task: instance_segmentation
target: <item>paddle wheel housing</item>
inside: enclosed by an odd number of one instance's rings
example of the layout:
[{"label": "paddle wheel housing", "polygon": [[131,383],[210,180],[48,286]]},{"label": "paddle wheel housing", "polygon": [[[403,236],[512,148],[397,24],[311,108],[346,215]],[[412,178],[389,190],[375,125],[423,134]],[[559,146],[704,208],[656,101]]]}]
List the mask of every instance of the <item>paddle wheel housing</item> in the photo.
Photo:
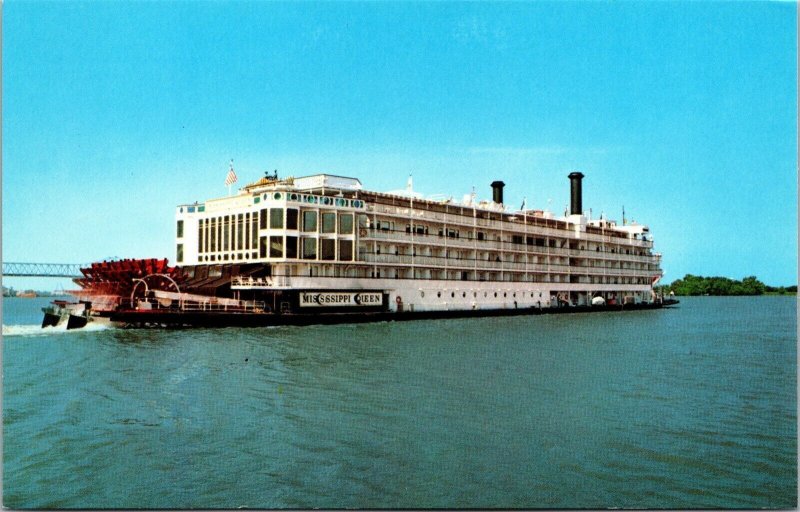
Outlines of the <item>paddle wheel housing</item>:
[{"label": "paddle wheel housing", "polygon": [[84,277],[73,280],[82,289],[69,292],[81,300],[91,302],[93,310],[99,312],[107,312],[116,310],[120,305],[128,305],[139,289],[156,289],[172,291],[179,291],[181,285],[186,279],[184,274],[179,267],[169,267],[167,259],[126,259],[115,261],[105,261],[93,263],[89,267],[80,269]]}]

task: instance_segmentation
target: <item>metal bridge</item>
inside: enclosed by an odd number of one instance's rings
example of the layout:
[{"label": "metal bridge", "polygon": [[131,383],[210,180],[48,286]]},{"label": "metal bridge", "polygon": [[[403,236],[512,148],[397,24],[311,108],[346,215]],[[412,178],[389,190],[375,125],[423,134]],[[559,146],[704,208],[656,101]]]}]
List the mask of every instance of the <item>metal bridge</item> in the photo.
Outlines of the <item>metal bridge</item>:
[{"label": "metal bridge", "polygon": [[88,267],[89,264],[48,263],[33,263],[3,262],[2,267],[2,273],[4,277],[43,277],[66,278],[82,277],[80,270],[81,267]]}]

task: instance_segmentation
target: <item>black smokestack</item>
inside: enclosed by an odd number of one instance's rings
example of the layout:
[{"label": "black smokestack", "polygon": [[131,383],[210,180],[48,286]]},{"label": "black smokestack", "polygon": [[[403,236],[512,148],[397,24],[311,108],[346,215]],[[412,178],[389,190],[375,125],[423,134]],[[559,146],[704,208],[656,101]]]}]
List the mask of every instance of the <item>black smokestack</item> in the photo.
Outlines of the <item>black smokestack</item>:
[{"label": "black smokestack", "polygon": [[582,214],[582,178],[585,176],[579,172],[573,172],[568,175],[571,182],[571,209],[570,213],[573,215],[578,215]]},{"label": "black smokestack", "polygon": [[495,181],[490,184],[493,190],[493,202],[499,204],[503,204],[503,187],[505,186],[504,182],[500,181]]}]

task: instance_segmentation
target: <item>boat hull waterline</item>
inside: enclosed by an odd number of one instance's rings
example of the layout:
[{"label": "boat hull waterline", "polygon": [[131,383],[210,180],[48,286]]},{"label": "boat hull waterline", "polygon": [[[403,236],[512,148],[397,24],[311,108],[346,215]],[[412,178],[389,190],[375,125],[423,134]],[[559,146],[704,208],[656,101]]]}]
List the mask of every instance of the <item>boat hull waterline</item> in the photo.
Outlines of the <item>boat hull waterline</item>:
[{"label": "boat hull waterline", "polygon": [[622,305],[582,306],[572,306],[557,308],[539,308],[483,310],[424,311],[349,313],[294,314],[260,314],[217,312],[118,311],[107,317],[112,325],[130,328],[249,327],[292,326],[341,324],[462,318],[556,314],[629,312],[659,309],[674,306],[680,302],[676,300],[666,300],[662,303],[646,303]]}]

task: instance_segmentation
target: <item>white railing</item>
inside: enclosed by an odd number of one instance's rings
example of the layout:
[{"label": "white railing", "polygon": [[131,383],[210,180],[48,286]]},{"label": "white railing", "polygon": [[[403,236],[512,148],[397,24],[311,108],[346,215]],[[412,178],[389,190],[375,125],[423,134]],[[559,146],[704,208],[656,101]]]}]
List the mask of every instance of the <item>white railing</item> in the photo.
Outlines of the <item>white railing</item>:
[{"label": "white railing", "polygon": [[231,288],[262,288],[287,287],[291,284],[288,276],[259,277],[245,276],[233,276],[231,283]]},{"label": "white railing", "polygon": [[262,277],[242,276],[234,276],[231,281],[231,285],[237,287],[270,287],[274,285],[271,278]]},{"label": "white railing", "polygon": [[[470,215],[463,215],[415,209],[413,213],[406,207],[382,205],[369,205],[368,210],[371,215],[375,215],[392,218],[410,223],[413,219],[415,223],[428,222],[436,224],[437,229],[442,223],[455,229],[465,229],[469,231],[476,228],[530,236],[548,236],[572,240],[576,239],[643,248],[649,248],[653,246],[652,239],[643,240],[629,237],[627,233],[618,233],[612,234],[613,228],[600,233],[590,233],[582,230],[578,239],[574,235],[574,224],[565,229],[552,226],[543,226],[539,224],[528,224],[527,229],[524,224],[525,216],[513,213],[517,220],[482,219],[479,215],[476,219]],[[464,206],[465,212],[469,212],[473,208]],[[555,218],[545,222],[556,223]],[[513,212],[504,212],[509,216]],[[528,217],[529,222],[535,217]],[[478,209],[483,214],[484,210]],[[497,211],[490,214],[496,215]],[[543,218],[537,221],[542,222]]]},{"label": "white railing", "polygon": [[183,311],[202,311],[225,312],[235,312],[258,313],[265,311],[265,303],[262,301],[242,301],[240,305],[234,306],[225,304],[203,303],[184,303],[181,309]]},{"label": "white railing", "polygon": [[232,304],[230,300],[223,303],[215,302],[213,299],[208,301],[173,301],[168,305],[164,305],[161,300],[153,298],[141,298],[136,301],[136,309],[141,310],[152,310],[157,311],[172,310],[196,312],[196,311],[213,312],[252,313],[260,313],[265,311],[265,302],[261,301],[238,301]]},{"label": "white railing", "polygon": [[411,244],[441,248],[468,249],[483,251],[491,250],[544,256],[548,255],[557,256],[571,256],[592,259],[603,259],[619,261],[659,261],[657,255],[646,255],[626,254],[622,252],[599,251],[588,249],[573,249],[511,243],[492,240],[481,240],[465,238],[452,238],[435,234],[411,234],[400,231],[387,231],[370,229],[359,239],[363,242],[375,240],[384,241],[401,245],[407,245]]},{"label": "white railing", "polygon": [[467,259],[421,256],[386,254],[367,254],[362,255],[364,263],[371,263],[404,266],[432,267],[438,270],[450,269],[455,270],[486,270],[494,272],[511,271],[522,271],[544,273],[551,272],[598,275],[619,276],[636,276],[645,277],[653,273],[656,269],[639,268],[617,268],[597,266],[568,265],[563,263],[540,263],[512,261],[502,261],[478,259]]}]

